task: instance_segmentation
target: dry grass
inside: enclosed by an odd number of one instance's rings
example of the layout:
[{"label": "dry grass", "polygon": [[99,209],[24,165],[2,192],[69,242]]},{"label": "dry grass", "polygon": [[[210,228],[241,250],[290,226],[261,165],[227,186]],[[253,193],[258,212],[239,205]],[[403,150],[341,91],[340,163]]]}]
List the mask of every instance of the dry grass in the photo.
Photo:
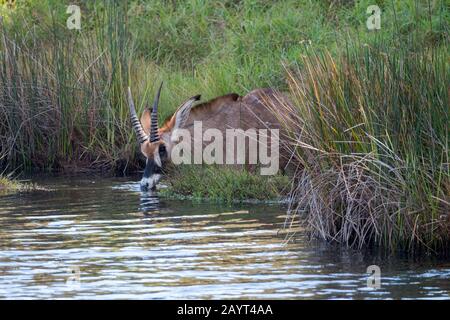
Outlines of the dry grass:
[{"label": "dry grass", "polygon": [[8,176],[5,176],[0,174],[0,195],[9,194],[17,192],[25,192],[37,190],[47,190],[37,185],[32,183],[28,183],[20,182]]}]

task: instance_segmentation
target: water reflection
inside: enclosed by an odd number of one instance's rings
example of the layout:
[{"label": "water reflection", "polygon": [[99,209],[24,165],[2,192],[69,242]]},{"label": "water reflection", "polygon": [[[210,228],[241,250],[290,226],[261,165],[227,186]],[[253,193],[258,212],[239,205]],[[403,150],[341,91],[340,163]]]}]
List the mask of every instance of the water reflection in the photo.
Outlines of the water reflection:
[{"label": "water reflection", "polygon": [[[101,298],[106,299],[199,298],[320,298],[449,298],[450,263],[440,260],[428,260],[412,261],[408,259],[387,258],[369,253],[357,253],[328,245],[310,244],[303,239],[301,230],[296,241],[285,244],[285,235],[280,230],[285,220],[284,209],[277,206],[245,205],[228,208],[207,204],[162,200],[155,193],[141,193],[138,183],[119,179],[57,178],[38,182],[55,191],[0,197],[0,298]],[[368,290],[366,268],[372,264],[380,265],[382,273],[381,290]],[[79,281],[68,278],[73,275],[68,270],[79,272]]]},{"label": "water reflection", "polygon": [[155,213],[159,213],[159,209],[160,203],[159,198],[157,194],[158,193],[153,191],[149,191],[147,192],[141,192],[140,197],[140,204],[139,209],[142,213],[147,214]]}]

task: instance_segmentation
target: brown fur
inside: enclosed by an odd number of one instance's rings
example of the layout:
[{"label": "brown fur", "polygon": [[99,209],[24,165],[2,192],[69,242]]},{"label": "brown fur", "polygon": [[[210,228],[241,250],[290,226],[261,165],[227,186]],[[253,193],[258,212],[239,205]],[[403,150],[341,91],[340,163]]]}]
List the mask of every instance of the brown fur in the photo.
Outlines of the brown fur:
[{"label": "brown fur", "polygon": [[147,141],[141,145],[141,152],[148,158],[152,158],[155,151],[156,151],[160,144],[165,143],[161,141],[151,143]]},{"label": "brown fur", "polygon": [[[213,114],[214,114],[220,110],[222,106],[233,102],[238,100],[240,97],[237,93],[232,93],[219,97],[215,98],[207,102],[200,103],[192,108],[190,112],[190,117],[192,117],[199,121]],[[173,128],[175,120],[175,116],[176,112],[175,112],[165,120],[163,124],[159,130],[160,135],[165,132],[169,132]]]},{"label": "brown fur", "polygon": [[[258,129],[280,129],[280,168],[284,169],[288,163],[290,157],[287,148],[283,148],[284,143],[283,138],[285,135],[279,121],[270,110],[277,107],[281,103],[289,103],[287,97],[275,90],[268,88],[254,90],[242,97],[235,93],[228,94],[197,105],[192,108],[186,123],[183,128],[190,130],[193,138],[193,125],[194,121],[202,121],[203,131],[209,128],[216,128],[223,132],[227,129],[233,128],[246,130],[251,128]],[[176,111],[172,116],[168,117],[159,130],[162,140],[166,140],[166,144],[169,144],[170,135],[175,123]],[[146,147],[142,151],[147,156],[151,156],[156,148],[156,143],[154,148]],[[144,130],[150,127],[146,124],[151,120],[149,111],[145,116],[149,119],[143,121]],[[226,146],[224,142],[224,156],[226,153]],[[209,143],[204,141],[204,146]],[[169,152],[171,146],[168,145]],[[270,144],[270,138],[268,142]]]},{"label": "brown fur", "polygon": [[145,109],[141,116],[140,121],[143,129],[146,134],[149,135],[150,131],[151,121],[151,113],[149,109],[147,108],[145,108]]}]

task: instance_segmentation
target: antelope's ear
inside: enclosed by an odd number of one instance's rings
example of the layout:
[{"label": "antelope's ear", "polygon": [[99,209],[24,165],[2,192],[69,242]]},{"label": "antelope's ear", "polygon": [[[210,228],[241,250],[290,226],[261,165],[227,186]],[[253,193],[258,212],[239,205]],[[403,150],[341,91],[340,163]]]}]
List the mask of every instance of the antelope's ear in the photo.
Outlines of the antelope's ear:
[{"label": "antelope's ear", "polygon": [[189,115],[194,103],[199,100],[200,100],[201,96],[202,95],[197,95],[193,97],[192,97],[186,101],[179,107],[170,120],[167,126],[169,130],[174,130],[183,127],[186,123],[186,122],[189,117]]},{"label": "antelope's ear", "polygon": [[142,125],[144,132],[145,130],[146,135],[149,135],[150,131],[151,123],[151,113],[147,106],[141,116],[140,121]]}]

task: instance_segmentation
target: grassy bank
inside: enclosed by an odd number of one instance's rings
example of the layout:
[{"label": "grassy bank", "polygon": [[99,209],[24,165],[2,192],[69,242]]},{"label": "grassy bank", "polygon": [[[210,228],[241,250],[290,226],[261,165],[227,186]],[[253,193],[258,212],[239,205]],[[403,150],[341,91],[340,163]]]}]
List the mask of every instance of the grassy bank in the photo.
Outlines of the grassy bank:
[{"label": "grassy bank", "polygon": [[2,176],[0,176],[0,193],[2,193],[17,190],[20,188],[20,184],[6,177]]},{"label": "grassy bank", "polygon": [[168,180],[168,188],[161,191],[162,195],[170,197],[183,198],[195,200],[206,200],[230,204],[235,202],[252,201],[279,201],[288,194],[290,187],[289,178],[283,175],[269,176],[261,176],[249,172],[214,166],[180,166],[175,168],[169,173]]},{"label": "grassy bank", "polygon": [[11,178],[7,176],[0,175],[0,195],[4,194],[8,194],[16,192],[21,192],[35,190],[43,190],[36,185],[28,183],[23,183]]}]

